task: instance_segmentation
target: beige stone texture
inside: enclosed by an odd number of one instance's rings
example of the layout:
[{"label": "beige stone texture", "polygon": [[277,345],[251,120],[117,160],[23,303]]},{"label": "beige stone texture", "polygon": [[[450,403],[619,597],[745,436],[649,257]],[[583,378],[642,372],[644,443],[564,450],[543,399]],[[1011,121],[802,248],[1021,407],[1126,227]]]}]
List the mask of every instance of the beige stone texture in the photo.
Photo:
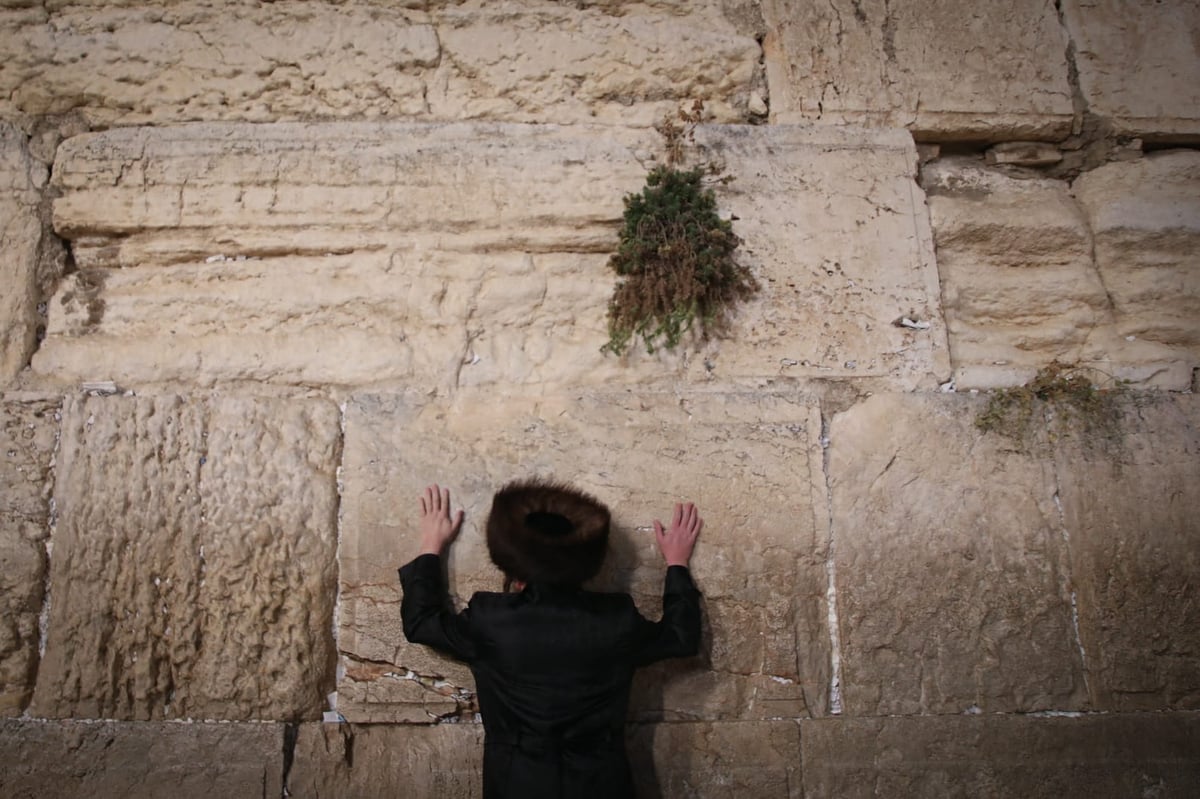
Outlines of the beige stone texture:
[{"label": "beige stone texture", "polygon": [[[124,385],[180,380],[208,383],[244,379],[276,383],[397,384],[444,389],[476,385],[580,385],[685,378],[694,381],[829,377],[868,378],[904,388],[931,386],[949,372],[930,234],[915,174],[915,150],[907,133],[850,128],[712,127],[697,131],[698,145],[736,179],[718,197],[743,240],[743,257],[764,287],[738,314],[731,340],[649,357],[640,351],[623,360],[600,354],[614,277],[605,264],[615,245],[624,194],[639,190],[661,140],[654,132],[626,128],[480,125],[340,124],[198,125],[159,130],[127,129],[71,138],[60,148],[54,180],[63,193],[54,206],[56,228],[71,241],[80,272],[63,282],[51,303],[49,333],[32,364],[45,379],[113,379]],[[891,324],[904,314],[930,322],[931,329],[909,330]]]},{"label": "beige stone texture", "polygon": [[919,138],[930,140],[1056,140],[1070,133],[1074,113],[1066,54],[1068,42],[1053,3],[1043,0],[965,5],[942,0],[906,4],[881,0],[835,0],[829,3],[812,3],[801,0],[764,0],[763,7],[768,34],[764,44],[773,123],[813,122],[838,125],[848,123],[906,127]]},{"label": "beige stone texture", "polygon": [[1070,539],[1072,581],[1078,590],[1079,628],[1095,707],[1112,711],[1176,709],[1200,710],[1200,598],[1194,588],[1200,565],[1200,421],[1200,400],[1194,395],[1163,394],[1126,403],[1116,440],[1097,439],[1101,431],[1079,431],[1061,438],[1055,452],[1064,527]]},{"label": "beige stone texture", "polygon": [[1200,29],[1200,6],[1192,0],[1065,0],[1062,4],[1064,22],[1071,36],[1081,92],[1090,112],[1111,121],[1116,133],[1139,136],[1151,141],[1200,141],[1200,45],[1195,32]]},{"label": "beige stone texture", "polygon": [[59,401],[56,397],[0,397],[0,716],[14,716],[22,713],[31,697],[38,657],[39,621],[44,601],[47,561],[45,543],[50,531],[50,474],[56,440]]},{"label": "beige stone texture", "polygon": [[1111,322],[1110,302],[1094,264],[1088,222],[1063,181],[1007,173],[971,159],[946,158],[927,164],[922,172],[936,249],[951,357],[957,386],[962,389],[1021,384],[1050,362],[1077,363],[1083,359],[1091,333]]},{"label": "beige stone texture", "polygon": [[340,446],[338,409],[327,400],[165,396],[72,398],[65,405],[54,493],[58,517],[52,540],[48,634],[31,709],[34,716],[125,719],[298,719],[318,717],[332,686],[337,493],[335,474]]},{"label": "beige stone texture", "polygon": [[433,480],[449,487],[466,514],[463,532],[449,557],[449,589],[460,606],[477,590],[500,590],[502,575],[489,563],[482,531],[494,491],[509,480],[534,475],[552,476],[575,484],[609,504],[615,515],[609,558],[594,587],[629,591],[648,618],[659,615],[663,567],[649,532],[653,518],[662,518],[681,498],[698,501],[707,523],[692,570],[705,599],[705,638],[700,657],[670,662],[640,674],[630,714],[643,719],[754,719],[827,712],[829,659],[825,618],[825,541],[814,516],[825,513],[819,451],[820,415],[810,400],[757,393],[688,394],[623,391],[504,398],[488,392],[463,392],[448,400],[419,395],[363,394],[350,399],[346,411],[339,645],[352,690],[360,697],[370,676],[364,665],[378,664],[391,669],[379,703],[339,701],[339,710],[351,720],[413,719],[395,682],[410,671],[425,678],[432,693],[438,679],[465,692],[473,686],[468,670],[422,646],[406,643],[401,630],[397,568],[419,550],[414,510],[420,490]]},{"label": "beige stone texture", "polygon": [[296,799],[333,799],[337,797],[420,797],[424,799],[455,799],[480,796],[482,791],[483,730],[481,723],[442,724],[430,727],[415,727],[410,725],[330,724],[299,724],[292,764],[287,779],[287,795]]},{"label": "beige stone texture", "polygon": [[1026,797],[1030,799],[1056,799],[1063,797],[1187,799],[1200,792],[1200,716],[1193,713],[1168,714],[1086,715],[1075,717],[1041,717],[1024,715],[932,716],[894,718],[801,720],[800,735],[803,754],[803,795],[808,799],[856,799],[870,797]]},{"label": "beige stone texture", "polygon": [[1016,712],[1087,709],[1084,667],[1074,626],[1063,528],[1055,502],[1055,471],[1049,459],[1023,454],[1012,442],[995,434],[984,436],[972,425],[985,400],[962,395],[890,395],[877,395],[833,417],[830,426],[829,473],[843,708],[848,716]]},{"label": "beige stone texture", "polygon": [[12,125],[0,120],[0,284],[5,288],[0,294],[0,386],[10,381],[27,363],[36,345],[39,295],[37,276],[38,249],[44,232],[38,208],[48,176],[47,167],[33,159],[28,150],[25,135]]},{"label": "beige stone texture", "polygon": [[0,9],[1,112],[39,115],[81,111],[97,126],[225,120],[268,121],[326,118],[498,119],[527,122],[607,122],[651,124],[683,100],[703,99],[718,122],[744,121],[750,114],[752,91],[758,81],[761,51],[753,35],[725,17],[720,1],[564,4],[543,0],[448,2],[403,1],[242,3],[187,1],[143,3],[57,3]]},{"label": "beige stone texture", "polygon": [[764,722],[701,722],[634,725],[627,735],[627,745],[638,795],[677,799],[732,799],[746,797],[769,799],[798,799],[804,795],[801,779],[800,726],[794,721]]},{"label": "beige stone texture", "polygon": [[1155,385],[1174,390],[1187,390],[1191,385],[1191,371],[1200,365],[1200,152],[1180,150],[1154,153],[1136,161],[1108,164],[1078,177],[1072,189],[1086,215],[1094,237],[1096,266],[1113,306],[1113,324],[1106,330],[1098,332],[1082,359],[1122,379],[1151,371],[1162,375]]},{"label": "beige stone texture", "polygon": [[140,799],[212,799],[216,797],[279,797],[282,792],[284,725],[255,723],[210,724],[0,720],[0,794],[9,799],[75,799],[79,797],[136,797]]},{"label": "beige stone texture", "polygon": [[[292,764],[287,781],[288,795],[300,799],[352,796],[358,797],[417,796],[427,799],[452,799],[480,795],[483,746],[482,724],[458,723],[423,727],[378,724],[300,725]],[[746,796],[787,799],[801,796],[799,726],[794,722],[690,722],[631,725],[627,732],[627,746],[638,795],[677,799],[713,799]]]}]

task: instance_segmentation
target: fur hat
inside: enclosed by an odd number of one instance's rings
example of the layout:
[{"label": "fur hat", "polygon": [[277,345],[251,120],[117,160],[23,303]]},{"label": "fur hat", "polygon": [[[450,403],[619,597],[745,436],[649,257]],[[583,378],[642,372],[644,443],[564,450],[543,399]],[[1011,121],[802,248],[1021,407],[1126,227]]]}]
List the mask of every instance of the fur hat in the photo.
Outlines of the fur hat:
[{"label": "fur hat", "polygon": [[510,483],[495,494],[486,532],[489,554],[493,563],[510,578],[527,582],[566,585],[580,585],[598,573],[605,556],[610,525],[610,512],[606,506],[594,498],[570,486],[552,481],[535,478]]}]

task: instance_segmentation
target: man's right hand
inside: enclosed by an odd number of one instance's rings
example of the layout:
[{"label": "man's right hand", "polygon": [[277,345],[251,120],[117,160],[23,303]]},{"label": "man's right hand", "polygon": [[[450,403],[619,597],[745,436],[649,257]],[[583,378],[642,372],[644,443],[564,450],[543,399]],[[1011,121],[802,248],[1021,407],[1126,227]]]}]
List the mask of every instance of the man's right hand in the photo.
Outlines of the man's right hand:
[{"label": "man's right hand", "polygon": [[672,523],[666,530],[658,519],[653,521],[657,545],[668,566],[678,565],[688,567],[697,538],[703,527],[703,521],[693,503],[675,503]]}]

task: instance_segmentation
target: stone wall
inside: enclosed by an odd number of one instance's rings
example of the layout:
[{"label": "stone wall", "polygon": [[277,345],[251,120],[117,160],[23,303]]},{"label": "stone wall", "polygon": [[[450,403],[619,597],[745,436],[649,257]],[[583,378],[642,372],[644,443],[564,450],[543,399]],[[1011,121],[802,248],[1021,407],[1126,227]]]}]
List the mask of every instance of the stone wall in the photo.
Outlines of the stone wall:
[{"label": "stone wall", "polygon": [[[614,507],[614,545],[596,585],[630,592],[648,615],[658,612],[661,572],[648,526],[681,497],[698,501],[707,523],[692,566],[706,603],[702,655],[639,672],[627,733],[640,794],[663,797],[1034,796],[1190,797],[1200,792],[1200,401],[1200,10],[1186,0],[1027,0],[1004,4],[796,0],[185,2],[5,2],[0,12],[0,559],[0,796],[471,796],[479,793],[482,732],[468,670],[402,638],[395,568],[415,553],[414,499],[430,480],[450,485],[467,518],[448,567],[455,601],[500,584],[480,529],[496,487],[517,476],[551,475],[577,484]],[[734,180],[715,189],[762,290],[738,310],[728,338],[618,357],[601,354],[622,200],[665,155],[656,122],[698,99],[707,112],[688,157],[716,163]],[[999,397],[1063,363],[1103,391],[1091,405],[1021,395],[1004,429],[982,430]]]}]

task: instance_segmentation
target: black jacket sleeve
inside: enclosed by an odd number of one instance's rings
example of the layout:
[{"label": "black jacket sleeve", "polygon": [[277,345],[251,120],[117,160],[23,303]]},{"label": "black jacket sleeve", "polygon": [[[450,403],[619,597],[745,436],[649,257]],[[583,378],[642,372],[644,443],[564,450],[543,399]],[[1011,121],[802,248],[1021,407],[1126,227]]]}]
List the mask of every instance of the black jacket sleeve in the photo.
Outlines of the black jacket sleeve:
[{"label": "black jacket sleeve", "polygon": [[693,656],[699,651],[701,635],[700,593],[695,586],[688,569],[682,566],[669,566],[664,580],[663,613],[661,620],[656,623],[646,622],[635,665],[642,666],[665,658]]},{"label": "black jacket sleeve", "polygon": [[404,634],[410,642],[427,645],[455,658],[468,662],[475,658],[476,648],[470,634],[469,609],[457,614],[451,609],[447,590],[443,578],[441,560],[437,555],[423,554],[399,569],[399,574],[403,593],[401,611]]}]

